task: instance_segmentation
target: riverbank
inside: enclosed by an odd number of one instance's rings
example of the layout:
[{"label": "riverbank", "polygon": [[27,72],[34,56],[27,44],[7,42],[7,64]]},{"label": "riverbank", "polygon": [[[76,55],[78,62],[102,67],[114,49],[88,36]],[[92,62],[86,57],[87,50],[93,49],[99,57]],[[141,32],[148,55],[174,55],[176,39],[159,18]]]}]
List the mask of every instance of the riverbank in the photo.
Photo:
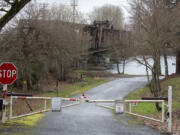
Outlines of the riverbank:
[{"label": "riverbank", "polygon": [[[176,76],[174,75],[162,80],[161,83],[162,91],[162,95],[160,96],[167,96],[168,92],[168,86],[172,86],[173,88],[173,126],[172,124],[173,133],[176,135],[180,135],[180,98],[180,76]],[[133,112],[135,113],[144,115],[152,117],[159,119],[161,118],[161,112],[158,112],[156,108],[154,103],[138,103],[138,105],[133,107],[132,108]],[[141,97],[146,96],[152,96],[148,87],[146,85],[138,90],[127,95],[126,98],[127,99],[141,99]],[[136,117],[137,120],[141,119],[140,120],[147,125],[157,129],[162,132],[167,132],[167,125],[156,122],[154,122],[149,120],[138,118]],[[168,111],[166,110],[165,110],[166,112]]]}]

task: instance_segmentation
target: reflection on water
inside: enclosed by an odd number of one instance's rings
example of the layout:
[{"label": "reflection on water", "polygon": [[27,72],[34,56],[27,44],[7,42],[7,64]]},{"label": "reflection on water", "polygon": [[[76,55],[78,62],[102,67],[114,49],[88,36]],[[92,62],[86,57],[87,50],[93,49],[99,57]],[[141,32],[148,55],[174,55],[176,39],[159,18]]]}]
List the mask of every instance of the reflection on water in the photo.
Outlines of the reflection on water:
[{"label": "reflection on water", "polygon": [[[144,66],[140,64],[136,61],[129,60],[125,66],[125,74],[136,75],[146,75],[146,70],[145,66]],[[169,74],[171,74],[175,73],[176,69],[176,64],[175,66],[176,61],[176,57],[174,56],[168,56],[168,66]],[[163,75],[165,74],[165,70],[164,57],[161,57],[161,70]],[[107,71],[113,73],[117,73],[117,68],[115,64],[111,65],[113,66],[113,68]],[[119,64],[120,72],[124,71],[123,70],[123,64]],[[148,61],[152,66],[153,62],[152,60],[148,60]],[[149,69],[149,74],[152,74],[150,70]]]}]

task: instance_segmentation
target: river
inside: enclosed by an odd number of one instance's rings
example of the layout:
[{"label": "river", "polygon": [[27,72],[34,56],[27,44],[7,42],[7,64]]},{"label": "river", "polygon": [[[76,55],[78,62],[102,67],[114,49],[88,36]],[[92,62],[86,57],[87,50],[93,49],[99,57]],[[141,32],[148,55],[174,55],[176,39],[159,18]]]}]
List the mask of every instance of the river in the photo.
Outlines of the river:
[{"label": "river", "polygon": [[[134,75],[146,75],[146,70],[145,66],[138,63],[138,62],[134,60],[133,61],[131,57],[130,59],[126,61],[125,70],[125,74]],[[175,74],[176,68],[176,64],[175,66],[176,61],[176,57],[174,56],[169,56],[167,57],[168,63],[168,67],[169,75],[173,74],[174,72]],[[163,75],[165,74],[165,70],[164,57],[161,57],[161,70]],[[117,73],[117,68],[116,64],[112,64],[112,69],[106,70],[109,72],[113,73]],[[124,71],[123,70],[123,65],[122,63],[120,64],[119,65],[120,72]],[[153,60],[151,59],[148,60],[148,61],[151,65],[153,64]],[[149,73],[151,76],[151,72],[149,69]]]}]

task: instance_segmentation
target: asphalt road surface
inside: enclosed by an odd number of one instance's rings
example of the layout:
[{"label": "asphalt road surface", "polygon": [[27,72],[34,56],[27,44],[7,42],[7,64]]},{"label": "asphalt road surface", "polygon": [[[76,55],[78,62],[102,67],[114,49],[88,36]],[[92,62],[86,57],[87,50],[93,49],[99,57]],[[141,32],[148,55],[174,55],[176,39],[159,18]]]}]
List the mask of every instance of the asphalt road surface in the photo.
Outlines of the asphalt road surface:
[{"label": "asphalt road surface", "polygon": [[[73,107],[65,108],[60,112],[48,112],[46,116],[39,122],[37,126],[31,129],[20,129],[24,132],[34,135],[162,135],[153,129],[142,124],[133,123],[131,118],[129,118],[124,115],[117,115],[113,114],[111,110],[104,108],[99,107],[94,104],[90,103],[85,103]],[[146,79],[143,77],[139,77],[135,78],[125,78],[117,79],[108,83],[99,86],[94,88],[87,92],[86,91],[86,96],[90,99],[100,99],[104,100],[109,99],[122,99],[128,93],[132,91],[136,90],[146,84]]]}]

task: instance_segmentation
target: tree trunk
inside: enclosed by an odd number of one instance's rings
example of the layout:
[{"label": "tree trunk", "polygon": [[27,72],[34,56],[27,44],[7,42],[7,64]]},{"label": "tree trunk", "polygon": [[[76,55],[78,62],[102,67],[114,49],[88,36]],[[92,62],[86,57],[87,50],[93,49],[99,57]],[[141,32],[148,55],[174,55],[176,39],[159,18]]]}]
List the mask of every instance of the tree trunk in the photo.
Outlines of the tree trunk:
[{"label": "tree trunk", "polygon": [[154,103],[156,104],[156,109],[159,111],[163,110],[162,109],[159,104],[159,102]]},{"label": "tree trunk", "polygon": [[[150,86],[151,91],[154,96],[155,97],[159,97],[160,95],[161,89],[159,77],[160,73],[159,75],[159,58],[158,54],[159,56],[158,52],[156,55],[155,53],[154,59],[154,63],[152,73],[151,88]],[[156,107],[158,111],[161,111],[161,106],[160,108],[159,103],[156,103]]]},{"label": "tree trunk", "polygon": [[34,88],[33,87],[32,80],[31,72],[29,72],[28,75],[28,84],[30,89]]},{"label": "tree trunk", "polygon": [[180,74],[180,51],[177,51],[176,58],[176,74]]},{"label": "tree trunk", "polygon": [[168,77],[169,73],[168,72],[168,64],[167,57],[166,53],[164,53],[164,57],[165,69],[165,77]]},{"label": "tree trunk", "polygon": [[[158,70],[157,71],[152,73],[151,87],[150,88],[151,92],[154,96],[155,97],[159,97],[160,93],[159,95],[161,89],[160,84],[158,73],[157,75],[156,73]],[[161,111],[161,106],[160,108],[159,103],[154,104],[156,105],[156,109],[159,111]]]},{"label": "tree trunk", "polygon": [[61,80],[64,81],[66,80],[65,71],[64,65],[62,63],[61,66]]},{"label": "tree trunk", "polygon": [[123,75],[125,72],[125,61],[127,60],[123,59]]},{"label": "tree trunk", "polygon": [[149,75],[148,67],[146,65],[146,76],[147,74],[148,84],[150,82]]},{"label": "tree trunk", "polygon": [[116,62],[117,70],[118,74],[120,74],[119,63],[119,61]]},{"label": "tree trunk", "polygon": [[157,62],[158,66],[157,68],[159,69],[157,69],[159,74],[160,76],[162,74],[161,69],[161,60],[160,51],[157,53],[159,53]]},{"label": "tree trunk", "polygon": [[23,83],[23,91],[27,91],[28,88],[27,83],[28,78],[27,71],[27,62],[26,60],[25,65],[23,72],[23,81],[22,79]]}]

